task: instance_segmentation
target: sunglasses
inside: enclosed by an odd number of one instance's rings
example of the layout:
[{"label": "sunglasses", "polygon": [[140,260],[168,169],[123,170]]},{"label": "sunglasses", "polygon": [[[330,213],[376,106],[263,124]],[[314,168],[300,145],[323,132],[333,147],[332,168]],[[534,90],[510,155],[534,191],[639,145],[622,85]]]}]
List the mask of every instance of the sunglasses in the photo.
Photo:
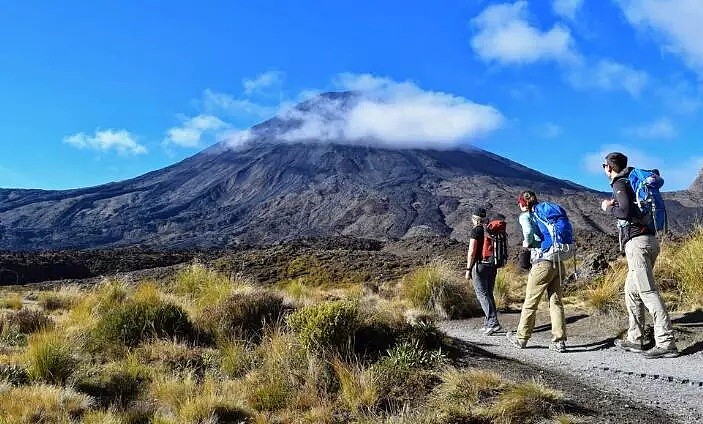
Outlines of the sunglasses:
[{"label": "sunglasses", "polygon": [[605,164],[602,164],[602,168],[604,168],[604,169],[609,166],[607,163],[603,163]]}]

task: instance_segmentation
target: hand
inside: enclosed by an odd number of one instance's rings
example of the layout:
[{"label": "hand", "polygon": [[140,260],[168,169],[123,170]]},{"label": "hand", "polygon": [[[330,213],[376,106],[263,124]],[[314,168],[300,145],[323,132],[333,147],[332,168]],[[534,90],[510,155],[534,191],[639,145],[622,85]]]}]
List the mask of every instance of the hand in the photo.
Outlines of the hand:
[{"label": "hand", "polygon": [[612,199],[605,199],[607,200],[603,200],[601,204],[601,208],[604,212],[612,205],[613,201]]},{"label": "hand", "polygon": [[471,277],[471,272],[470,270],[466,270],[465,277],[466,280],[469,280]]}]

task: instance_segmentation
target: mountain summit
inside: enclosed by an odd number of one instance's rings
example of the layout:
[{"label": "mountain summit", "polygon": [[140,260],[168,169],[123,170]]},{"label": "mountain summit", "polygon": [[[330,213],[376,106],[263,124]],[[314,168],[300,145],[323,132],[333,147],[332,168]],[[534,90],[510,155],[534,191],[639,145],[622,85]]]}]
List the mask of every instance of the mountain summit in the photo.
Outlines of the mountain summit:
[{"label": "mountain summit", "polygon": [[[264,244],[311,236],[342,235],[379,239],[390,239],[432,234],[467,240],[471,210],[479,205],[508,217],[511,231],[517,235],[517,210],[515,198],[522,189],[534,189],[542,198],[560,202],[566,207],[576,227],[596,231],[611,231],[612,219],[599,212],[600,199],[608,195],[540,173],[507,159],[477,148],[439,150],[404,148],[371,147],[373,139],[362,139],[340,144],[330,140],[304,139],[305,132],[290,137],[307,124],[301,116],[315,108],[315,115],[334,122],[339,120],[338,111],[329,104],[345,107],[356,99],[351,93],[327,94],[298,106],[292,115],[274,118],[252,128],[242,144],[221,143],[169,167],[129,180],[90,188],[60,191],[1,189],[0,194],[0,220],[5,229],[0,248],[14,250],[110,247],[140,245],[163,249],[225,247],[239,243]],[[685,222],[689,209],[675,202],[677,221]]]}]

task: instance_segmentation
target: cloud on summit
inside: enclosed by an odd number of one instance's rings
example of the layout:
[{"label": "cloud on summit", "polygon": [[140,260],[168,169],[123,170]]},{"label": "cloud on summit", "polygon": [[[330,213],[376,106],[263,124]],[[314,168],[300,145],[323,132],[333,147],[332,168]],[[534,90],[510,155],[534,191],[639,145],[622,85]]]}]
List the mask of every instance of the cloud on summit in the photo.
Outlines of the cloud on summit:
[{"label": "cloud on summit", "polygon": [[[332,142],[341,144],[368,145],[398,148],[428,148],[447,149],[491,133],[500,127],[504,119],[502,114],[492,106],[479,104],[462,97],[443,92],[424,90],[412,81],[399,82],[391,79],[367,74],[342,73],[336,76],[333,81],[334,90],[355,92],[351,98],[315,98],[307,108],[290,107],[290,103],[283,107],[278,116],[285,121],[299,123],[276,135],[278,139],[289,142]],[[249,140],[250,132],[231,134],[228,141],[231,146],[237,146]]]}]

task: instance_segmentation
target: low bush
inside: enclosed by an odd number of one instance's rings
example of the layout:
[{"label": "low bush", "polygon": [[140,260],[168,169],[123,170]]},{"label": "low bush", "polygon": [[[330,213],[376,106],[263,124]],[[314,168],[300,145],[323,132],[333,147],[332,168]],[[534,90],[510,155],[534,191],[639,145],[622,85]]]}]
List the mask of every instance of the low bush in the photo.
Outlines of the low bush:
[{"label": "low bush", "polygon": [[62,334],[47,331],[32,335],[29,339],[27,351],[25,353],[25,358],[29,375],[33,380],[40,381],[52,384],[64,384],[69,377],[75,372],[78,361],[74,353],[71,341],[66,339]]},{"label": "low bush", "polygon": [[0,364],[0,382],[4,382],[14,386],[24,385],[30,383],[30,376],[27,368],[21,365],[15,364]]},{"label": "low bush", "polygon": [[354,302],[341,300],[337,301],[324,302],[303,307],[289,316],[287,322],[302,344],[309,349],[321,349],[348,350],[359,324],[358,307]]},{"label": "low bush", "polygon": [[41,311],[27,308],[24,308],[17,311],[5,313],[0,320],[0,326],[5,326],[16,327],[20,333],[30,334],[43,329],[51,325],[51,321],[47,315]]},{"label": "low bush", "polygon": [[258,342],[263,335],[266,329],[279,323],[285,311],[283,299],[280,295],[267,291],[247,291],[236,293],[219,304],[204,310],[197,321],[198,326],[211,333],[218,339],[240,339]]},{"label": "low bush", "polygon": [[93,348],[109,350],[120,350],[121,346],[133,347],[144,341],[156,338],[186,338],[193,333],[191,324],[186,313],[181,307],[167,302],[157,301],[149,303],[130,301],[112,310],[105,312],[100,318],[92,333]]}]

